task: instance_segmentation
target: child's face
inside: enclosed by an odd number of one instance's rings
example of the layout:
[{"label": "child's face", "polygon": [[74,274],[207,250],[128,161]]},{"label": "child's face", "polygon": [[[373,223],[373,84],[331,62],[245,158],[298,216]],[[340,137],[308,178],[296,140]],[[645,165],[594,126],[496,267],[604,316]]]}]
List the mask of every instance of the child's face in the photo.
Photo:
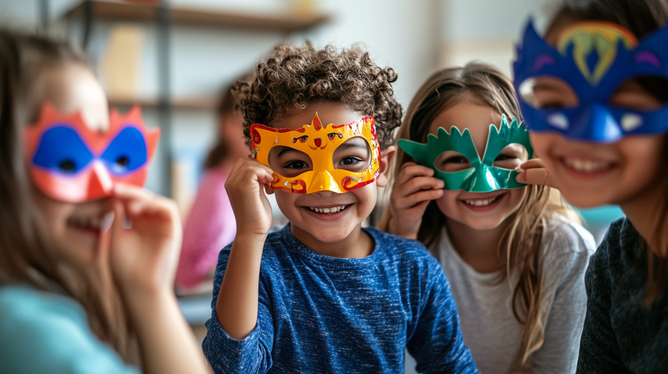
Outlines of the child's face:
[{"label": "child's face", "polygon": [[[58,252],[55,256],[72,264],[85,265],[93,260],[98,245],[100,221],[111,209],[109,199],[99,200],[77,204],[58,201],[49,198],[33,186],[32,193],[33,197],[46,225],[47,234],[51,243]],[[72,113],[80,110],[84,120],[89,127],[97,131],[105,131],[108,127],[108,113],[106,96],[93,74],[86,67],[76,64],[70,63],[46,71],[36,84],[36,92],[41,92],[41,102],[50,102],[62,113]]]},{"label": "child's face", "polygon": [[[291,223],[293,236],[313,249],[320,243],[333,243],[343,241],[355,231],[361,229],[361,223],[371,212],[375,206],[377,195],[376,184],[383,186],[388,182],[381,169],[381,175],[377,181],[344,193],[335,193],[331,191],[323,191],[306,194],[300,194],[276,190],[276,200],[282,212]],[[305,124],[309,124],[317,111],[322,124],[347,124],[364,117],[364,114],[351,110],[341,103],[331,102],[318,102],[310,104],[304,109],[278,119],[271,124],[272,128],[299,129]],[[337,148],[333,155],[333,163],[335,167],[355,172],[361,172],[369,166],[371,159],[371,153],[364,138],[355,137],[350,139]],[[309,156],[302,152],[284,147],[274,147],[269,158],[270,164],[276,173],[290,177],[311,170],[313,165]]]},{"label": "child's face", "polygon": [[[643,193],[655,183],[660,170],[663,146],[667,135],[635,135],[627,136],[613,143],[602,143],[573,140],[554,132],[531,132],[531,140],[536,156],[542,160],[565,199],[574,206],[585,208],[608,204],[623,205]],[[577,95],[567,83],[559,79],[550,77],[538,77],[533,87],[533,104],[536,108],[557,107],[576,107],[580,105]],[[664,105],[643,88],[637,81],[628,80],[617,87],[610,99],[609,106],[642,111],[653,111]],[[555,44],[559,30],[546,37],[548,43]]]},{"label": "child's face", "polygon": [[[460,190],[451,191],[443,190],[443,196],[436,201],[439,208],[447,218],[461,223],[478,230],[486,230],[496,228],[518,209],[524,198],[527,188],[505,189],[482,193],[477,193]],[[469,130],[479,156],[484,155],[489,131],[489,125],[494,124],[499,128],[501,121],[501,116],[492,108],[486,105],[475,104],[464,100],[444,110],[435,118],[430,127],[430,134],[436,135],[438,128],[442,127],[450,133],[452,126],[456,126],[460,131]],[[506,169],[514,169],[527,159],[527,152],[521,145],[511,144],[504,148],[494,162],[494,166]],[[447,151],[438,156],[435,162],[439,170],[450,172],[463,170],[471,167],[470,162],[460,154],[454,151]]]}]

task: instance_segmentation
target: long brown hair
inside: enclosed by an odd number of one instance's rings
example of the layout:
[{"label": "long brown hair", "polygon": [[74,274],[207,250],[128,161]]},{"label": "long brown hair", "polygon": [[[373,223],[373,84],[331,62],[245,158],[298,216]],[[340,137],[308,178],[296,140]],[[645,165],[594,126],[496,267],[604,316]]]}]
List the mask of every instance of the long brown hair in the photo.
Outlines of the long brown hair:
[{"label": "long brown hair", "polygon": [[[592,20],[613,22],[627,29],[639,39],[644,37],[666,24],[668,20],[668,0],[563,0],[555,10],[547,29],[546,35],[552,35],[567,25],[579,21]],[[668,279],[668,258],[658,256],[648,249],[646,240],[641,248],[647,255],[648,278],[647,285],[647,293],[643,303],[648,308],[662,296],[662,291]],[[668,101],[667,80],[654,77],[639,77],[635,78],[640,86],[665,105]],[[654,207],[647,207],[659,213],[657,224],[651,242],[661,245],[665,240],[664,228],[668,225],[668,191],[665,192],[663,201],[658,202]],[[668,158],[668,135],[663,147],[663,166]],[[659,247],[657,253],[668,254],[668,249]],[[659,172],[666,175],[666,169]]]},{"label": "long brown hair", "polygon": [[[512,222],[504,232],[497,250],[506,257],[506,268],[500,281],[512,274],[517,281],[512,291],[513,314],[522,327],[522,343],[516,362],[518,369],[528,363],[532,353],[542,346],[545,327],[541,320],[541,312],[543,268],[543,255],[540,250],[543,233],[547,226],[547,220],[551,213],[559,213],[571,217],[575,214],[562,204],[559,193],[547,187],[531,185],[526,187],[527,193],[517,212],[510,217]],[[487,65],[479,63],[470,63],[463,67],[440,70],[431,76],[418,91],[408,108],[403,122],[395,138],[426,142],[432,122],[442,111],[464,100],[468,100],[481,105],[486,105],[512,118],[521,118],[512,83],[502,73]],[[434,200],[428,204],[423,217],[430,217],[421,221],[417,238],[429,248],[438,240],[443,227],[447,224],[445,215],[440,211]],[[405,162],[415,161],[401,149],[397,149],[394,167],[388,190],[391,190],[394,179]],[[390,208],[385,210],[378,226],[387,231],[391,217]]]},{"label": "long brown hair", "polygon": [[23,127],[36,120],[41,103],[40,93],[35,91],[35,86],[44,71],[70,63],[86,65],[83,56],[68,43],[34,35],[0,29],[0,280],[0,284],[25,284],[43,290],[60,290],[80,302],[86,310],[91,329],[101,340],[112,345],[128,364],[138,364],[140,354],[117,290],[114,285],[108,268],[103,266],[80,270],[57,259],[45,231],[45,223],[31,195],[33,188],[28,176],[23,155]]}]

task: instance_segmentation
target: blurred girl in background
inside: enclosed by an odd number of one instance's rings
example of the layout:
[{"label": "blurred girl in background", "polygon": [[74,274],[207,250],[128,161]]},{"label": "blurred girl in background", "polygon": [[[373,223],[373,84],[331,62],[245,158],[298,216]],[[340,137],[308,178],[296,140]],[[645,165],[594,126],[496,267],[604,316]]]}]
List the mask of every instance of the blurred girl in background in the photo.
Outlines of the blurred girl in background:
[{"label": "blurred girl in background", "polygon": [[201,283],[215,269],[219,251],[234,239],[236,232],[236,222],[224,184],[231,169],[239,158],[247,158],[250,153],[243,134],[243,120],[241,112],[236,108],[237,103],[229,85],[223,90],[217,111],[219,128],[218,142],[209,152],[204,165],[206,170],[199,185],[198,191],[190,211],[185,221],[184,229],[183,246],[176,276],[176,286],[182,289],[191,288]]},{"label": "blurred girl in background", "polygon": [[137,109],[125,117],[108,114],[106,95],[81,56],[70,44],[0,29],[0,316],[0,373],[139,373],[205,373],[207,369],[194,337],[179,309],[173,290],[173,276],[181,240],[180,220],[174,202],[141,189],[157,137],[146,130]]}]

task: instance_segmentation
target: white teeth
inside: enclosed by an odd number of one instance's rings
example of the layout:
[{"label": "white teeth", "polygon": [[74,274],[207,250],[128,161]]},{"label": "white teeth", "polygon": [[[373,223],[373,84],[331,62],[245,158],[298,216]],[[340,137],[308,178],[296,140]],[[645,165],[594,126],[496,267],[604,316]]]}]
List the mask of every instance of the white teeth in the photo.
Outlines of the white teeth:
[{"label": "white teeth", "polygon": [[344,205],[342,206],[335,207],[329,208],[321,208],[309,207],[309,209],[317,213],[326,213],[324,214],[336,213],[345,209],[347,207]]},{"label": "white teeth", "polygon": [[100,219],[98,218],[92,218],[89,222],[90,227],[98,229],[100,226]]},{"label": "white teeth", "polygon": [[83,228],[87,228],[95,230],[99,230],[105,221],[104,219],[109,214],[106,214],[102,217],[73,217],[69,219],[70,224]]},{"label": "white teeth", "polygon": [[465,203],[469,205],[476,206],[486,206],[494,202],[498,197],[499,196],[484,200],[464,200]]},{"label": "white teeth", "polygon": [[586,172],[593,172],[609,168],[611,164],[606,162],[601,162],[585,160],[575,159],[566,159],[565,164],[577,171]]}]

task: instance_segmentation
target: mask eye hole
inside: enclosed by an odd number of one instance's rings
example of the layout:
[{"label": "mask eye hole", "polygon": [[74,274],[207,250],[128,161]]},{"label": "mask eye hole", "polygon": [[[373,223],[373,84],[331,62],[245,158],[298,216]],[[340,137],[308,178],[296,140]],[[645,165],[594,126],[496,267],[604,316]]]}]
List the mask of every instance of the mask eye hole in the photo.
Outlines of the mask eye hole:
[{"label": "mask eye hole", "polygon": [[129,164],[129,157],[125,156],[121,156],[117,158],[116,163],[117,165],[125,167],[126,166]]},{"label": "mask eye hole", "polygon": [[520,144],[514,143],[506,146],[496,157],[493,163],[493,166],[503,169],[513,170],[523,162],[527,161],[528,157],[528,151]]},{"label": "mask eye hole", "polygon": [[646,111],[653,111],[665,105],[668,101],[668,79],[661,76],[637,76],[626,80],[617,86],[610,97],[609,106],[633,110]]},{"label": "mask eye hole", "polygon": [[333,140],[338,136],[340,140],[341,139],[343,138],[343,134],[334,132],[335,133],[328,133],[327,135],[329,140]]},{"label": "mask eye hole", "polygon": [[454,151],[446,151],[440,154],[439,154],[434,163],[437,170],[445,172],[455,172],[471,168],[471,163],[465,156],[458,152]]},{"label": "mask eye hole", "polygon": [[360,137],[354,137],[347,140],[336,149],[332,156],[332,163],[336,169],[341,169],[358,173],[362,172],[368,168],[372,161],[370,147],[366,140]]},{"label": "mask eye hole", "polygon": [[548,76],[540,76],[530,78],[521,83],[519,87],[519,95],[522,100],[535,109],[551,109],[570,108],[579,106],[579,98],[571,86],[565,81],[559,78]]},{"label": "mask eye hole", "polygon": [[65,172],[70,173],[74,172],[76,169],[76,165],[74,161],[70,159],[66,159],[61,161],[58,165],[58,167],[61,171]]},{"label": "mask eye hole", "polygon": [[280,175],[287,178],[293,178],[305,172],[312,170],[313,163],[309,155],[299,150],[293,148],[281,146],[277,146],[272,148],[269,154],[268,160],[270,168],[275,172]]}]

